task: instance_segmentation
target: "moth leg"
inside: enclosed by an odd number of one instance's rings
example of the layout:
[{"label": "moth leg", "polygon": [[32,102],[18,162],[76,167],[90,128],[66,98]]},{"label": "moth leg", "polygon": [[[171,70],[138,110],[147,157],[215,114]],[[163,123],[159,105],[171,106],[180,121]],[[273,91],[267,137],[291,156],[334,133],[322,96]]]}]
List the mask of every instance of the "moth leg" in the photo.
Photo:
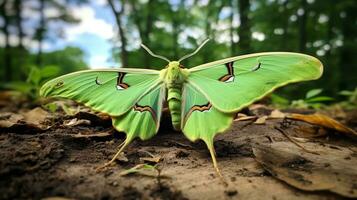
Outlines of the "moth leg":
[{"label": "moth leg", "polygon": [[117,158],[120,154],[125,148],[126,147],[127,147],[130,142],[128,139],[128,137],[125,141],[118,146],[119,150],[118,151],[110,161],[101,166],[97,168],[96,169],[97,172],[103,171],[104,170],[113,163],[114,163]]}]

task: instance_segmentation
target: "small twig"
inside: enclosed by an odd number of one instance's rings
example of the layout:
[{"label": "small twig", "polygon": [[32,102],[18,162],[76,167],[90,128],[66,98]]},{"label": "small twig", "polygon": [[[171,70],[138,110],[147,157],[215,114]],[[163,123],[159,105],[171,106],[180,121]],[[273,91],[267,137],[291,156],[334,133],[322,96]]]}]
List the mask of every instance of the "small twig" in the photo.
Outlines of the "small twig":
[{"label": "small twig", "polygon": [[177,141],[172,140],[168,140],[178,146],[191,149],[194,149],[194,147],[190,146],[192,145],[182,143]]},{"label": "small twig", "polygon": [[306,149],[303,145],[300,144],[292,138],[287,134],[286,134],[284,130],[279,127],[275,126],[274,127],[274,128],[284,135],[287,139],[291,142],[305,151],[309,153],[311,153],[317,155],[321,155],[315,151],[310,150]]},{"label": "small twig", "polygon": [[156,156],[149,152],[150,151],[144,150],[138,150],[141,152],[148,154],[150,157],[155,158]]}]

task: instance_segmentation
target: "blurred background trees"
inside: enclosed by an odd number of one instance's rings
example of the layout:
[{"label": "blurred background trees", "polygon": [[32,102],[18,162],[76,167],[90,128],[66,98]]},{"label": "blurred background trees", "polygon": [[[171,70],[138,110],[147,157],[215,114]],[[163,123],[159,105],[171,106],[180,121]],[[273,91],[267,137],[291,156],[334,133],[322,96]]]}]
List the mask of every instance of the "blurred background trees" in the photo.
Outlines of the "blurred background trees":
[{"label": "blurred background trees", "polygon": [[[241,54],[268,51],[289,51],[305,53],[318,57],[324,64],[325,68],[324,76],[320,80],[287,87],[279,92],[285,95],[300,95],[306,93],[307,88],[323,88],[326,94],[330,96],[336,96],[338,91],[355,89],[357,80],[357,61],[356,57],[357,47],[357,0],[292,0],[220,0],[105,0],[104,6],[108,6],[115,21],[113,27],[116,31],[113,40],[112,59],[121,66],[142,67],[161,69],[166,63],[150,56],[136,44],[143,43],[151,48],[155,53],[163,55],[173,60],[178,58],[192,51],[200,42],[209,37],[211,41],[199,54],[183,62],[186,67],[192,67],[199,64]],[[50,66],[55,66],[59,69],[57,75],[87,68],[85,52],[78,47],[71,46],[51,52],[43,50],[43,41],[53,41],[61,37],[67,37],[62,33],[67,24],[75,24],[79,22],[69,10],[70,5],[82,5],[89,4],[91,0],[0,0],[0,21],[2,41],[0,51],[0,72],[2,87],[8,83],[26,80],[32,68],[41,69]],[[24,6],[35,14],[28,19],[23,17]],[[56,15],[49,15],[45,14],[46,9],[56,10]],[[24,41],[26,37],[27,43],[35,42],[37,48],[30,48]],[[9,42],[13,34],[18,38],[16,44]],[[32,26],[24,27],[25,21]],[[56,26],[52,26],[52,22],[59,22]]]}]

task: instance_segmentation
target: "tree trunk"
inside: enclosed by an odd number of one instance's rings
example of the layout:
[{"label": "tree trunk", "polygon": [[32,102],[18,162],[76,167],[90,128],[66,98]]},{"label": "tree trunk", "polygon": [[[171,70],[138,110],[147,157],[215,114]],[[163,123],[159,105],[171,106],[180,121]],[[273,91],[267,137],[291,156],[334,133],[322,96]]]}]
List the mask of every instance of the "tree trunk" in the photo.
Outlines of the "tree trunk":
[{"label": "tree trunk", "polygon": [[19,72],[20,79],[25,79],[27,76],[27,74],[25,74],[25,69],[23,69],[26,55],[25,53],[25,49],[23,43],[24,33],[22,24],[23,20],[22,15],[23,5],[21,0],[15,0],[14,2],[15,16],[15,20],[17,31],[18,36],[19,40],[16,51],[16,57],[18,58],[16,64],[21,69]]},{"label": "tree trunk", "polygon": [[127,45],[127,40],[124,31],[122,21],[122,15],[124,14],[125,2],[123,1],[121,1],[121,9],[118,11],[115,7],[113,0],[108,0],[108,2],[112,11],[114,14],[116,21],[118,27],[119,33],[118,35],[121,42],[121,50],[120,55],[121,59],[122,67],[127,67],[128,65],[128,53],[126,49]]},{"label": "tree trunk", "polygon": [[[284,51],[291,50],[292,50],[290,46],[289,48],[290,45],[288,45],[288,31],[289,23],[289,19],[290,18],[286,17],[282,20],[284,20],[283,24],[283,28],[282,43],[282,48]],[[289,16],[287,4],[288,4],[288,1],[285,1],[283,4],[283,15],[281,16]]]},{"label": "tree trunk", "polygon": [[[147,6],[147,15],[142,20],[140,17],[136,16],[134,16],[134,20],[139,32],[140,37],[143,44],[147,45],[149,44],[150,36],[152,30],[152,26],[154,21],[154,17],[152,13],[153,10],[155,5],[155,0],[149,0],[146,6]],[[144,62],[146,66],[150,67],[150,55],[146,53],[144,55]],[[138,13],[143,11],[139,11],[134,1],[129,1],[133,10],[133,12],[137,14]],[[144,23],[140,22],[143,20],[147,23]]]},{"label": "tree trunk", "polygon": [[178,40],[179,30],[180,32],[178,25],[179,27],[179,24],[178,19],[173,16],[172,19],[173,34],[172,39],[173,51],[173,59],[179,59],[178,56]]},{"label": "tree trunk", "polygon": [[306,30],[307,12],[308,14],[307,5],[307,1],[305,0],[301,0],[301,8],[302,8],[304,12],[303,13],[299,18],[299,51],[303,53],[306,51],[306,45],[307,39]]},{"label": "tree trunk", "polygon": [[354,4],[353,6],[347,6],[343,9],[346,14],[345,20],[342,21],[341,27],[343,38],[343,45],[341,48],[339,63],[341,75],[341,80],[339,83],[339,90],[352,90],[356,85],[357,80],[356,76],[357,72],[356,64],[357,66],[356,55],[356,47],[355,43],[356,39],[356,28],[355,23],[350,22],[357,22],[357,17],[356,13],[357,5]]},{"label": "tree trunk", "polygon": [[23,43],[24,33],[22,23],[23,20],[22,15],[22,1],[20,0],[15,0],[14,4],[15,6],[15,11],[16,25],[18,33],[19,43],[18,42],[18,47],[22,49],[24,48]]},{"label": "tree trunk", "polygon": [[9,37],[9,28],[10,18],[7,12],[7,10],[6,6],[7,6],[9,2],[8,0],[3,0],[0,6],[0,8],[1,14],[3,18],[3,25],[2,30],[4,34],[5,40],[4,58],[3,56],[4,64],[4,76],[3,80],[6,82],[11,81],[12,79],[12,59],[10,42]]},{"label": "tree trunk", "polygon": [[231,9],[230,18],[229,16],[230,22],[230,46],[231,56],[235,55],[236,53],[234,38],[234,29],[233,24],[234,18],[233,5],[233,1],[230,1],[229,5]]},{"label": "tree trunk", "polygon": [[40,9],[39,7],[40,15],[40,23],[39,25],[37,38],[38,42],[38,52],[37,56],[36,61],[37,66],[41,67],[42,65],[42,60],[43,48],[43,44],[45,29],[45,18],[44,14],[45,4],[45,0],[40,0]]},{"label": "tree trunk", "polygon": [[241,54],[249,53],[251,50],[251,44],[250,46],[251,40],[251,27],[250,22],[248,16],[249,11],[250,7],[250,3],[249,0],[239,0],[238,3],[239,10],[240,22],[241,23],[239,29],[238,28],[239,43]]}]

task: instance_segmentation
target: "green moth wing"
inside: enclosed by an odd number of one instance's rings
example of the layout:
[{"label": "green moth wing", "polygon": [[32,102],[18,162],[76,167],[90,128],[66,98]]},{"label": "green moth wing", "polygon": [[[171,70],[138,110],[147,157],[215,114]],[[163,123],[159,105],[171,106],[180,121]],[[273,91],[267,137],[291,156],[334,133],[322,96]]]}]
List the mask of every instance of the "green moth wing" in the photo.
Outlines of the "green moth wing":
[{"label": "green moth wing", "polygon": [[189,83],[194,86],[219,110],[223,112],[236,112],[255,101],[263,97],[270,92],[279,87],[290,83],[316,79],[320,77],[322,73],[322,64],[318,59],[304,54],[283,52],[274,52],[270,53],[265,53],[251,54],[243,56],[234,57],[202,65],[190,69],[190,75],[188,79]]},{"label": "green moth wing", "polygon": [[278,87],[294,82],[316,79],[320,77],[322,73],[322,64],[315,58],[304,54],[280,52],[274,52],[272,53],[263,53],[234,57],[206,64],[189,69],[190,73],[183,89],[182,116],[182,130],[187,138],[193,141],[198,139],[202,139],[206,143],[211,155],[214,166],[220,176],[221,175],[217,165],[213,143],[215,135],[228,129],[234,118],[234,114],[244,107],[261,98]]},{"label": "green moth wing", "polygon": [[134,106],[137,101],[152,89],[156,87],[159,83],[159,71],[153,70],[125,69],[118,69],[114,70],[88,70],[76,72],[59,77],[48,82],[43,85],[40,91],[40,95],[47,97],[47,96],[60,97],[71,99],[90,107],[98,111],[109,114],[111,116],[119,116],[125,113]]},{"label": "green moth wing", "polygon": [[216,109],[204,95],[190,84],[185,84],[183,90],[182,103],[181,124],[181,128],[184,133],[186,137],[192,141],[196,141],[197,139],[201,139],[208,143],[212,143],[213,136],[217,133],[222,132],[227,129],[230,125],[233,118],[233,114],[229,113],[224,113]]},{"label": "green moth wing", "polygon": [[95,110],[109,114],[112,118],[112,122],[115,129],[126,133],[127,137],[117,153],[110,162],[106,163],[103,168],[114,162],[117,157],[132,140],[137,137],[143,140],[149,139],[158,132],[162,110],[163,102],[165,98],[166,89],[159,77],[159,71],[154,70],[136,69],[117,69],[115,70],[89,70],[81,71],[65,75],[52,80],[44,84],[39,92],[41,96],[49,96],[66,98],[71,99],[84,104]]},{"label": "green moth wing", "polygon": [[135,104],[128,112],[120,116],[113,117],[113,126],[119,131],[124,131],[127,135],[126,141],[128,142],[132,141],[134,138],[138,137],[143,140],[149,139],[156,134],[159,128],[162,111],[163,102],[165,98],[166,90],[164,84],[160,84],[153,89],[145,95],[138,101]]},{"label": "green moth wing", "polygon": [[189,84],[185,84],[183,88],[182,97],[181,125],[181,129],[187,138],[193,141],[201,139],[205,142],[210,152],[214,166],[220,176],[221,176],[220,172],[218,168],[214,149],[213,140],[216,134],[221,133],[230,127],[234,117],[234,113],[224,113],[216,109],[204,95],[194,87]]}]

